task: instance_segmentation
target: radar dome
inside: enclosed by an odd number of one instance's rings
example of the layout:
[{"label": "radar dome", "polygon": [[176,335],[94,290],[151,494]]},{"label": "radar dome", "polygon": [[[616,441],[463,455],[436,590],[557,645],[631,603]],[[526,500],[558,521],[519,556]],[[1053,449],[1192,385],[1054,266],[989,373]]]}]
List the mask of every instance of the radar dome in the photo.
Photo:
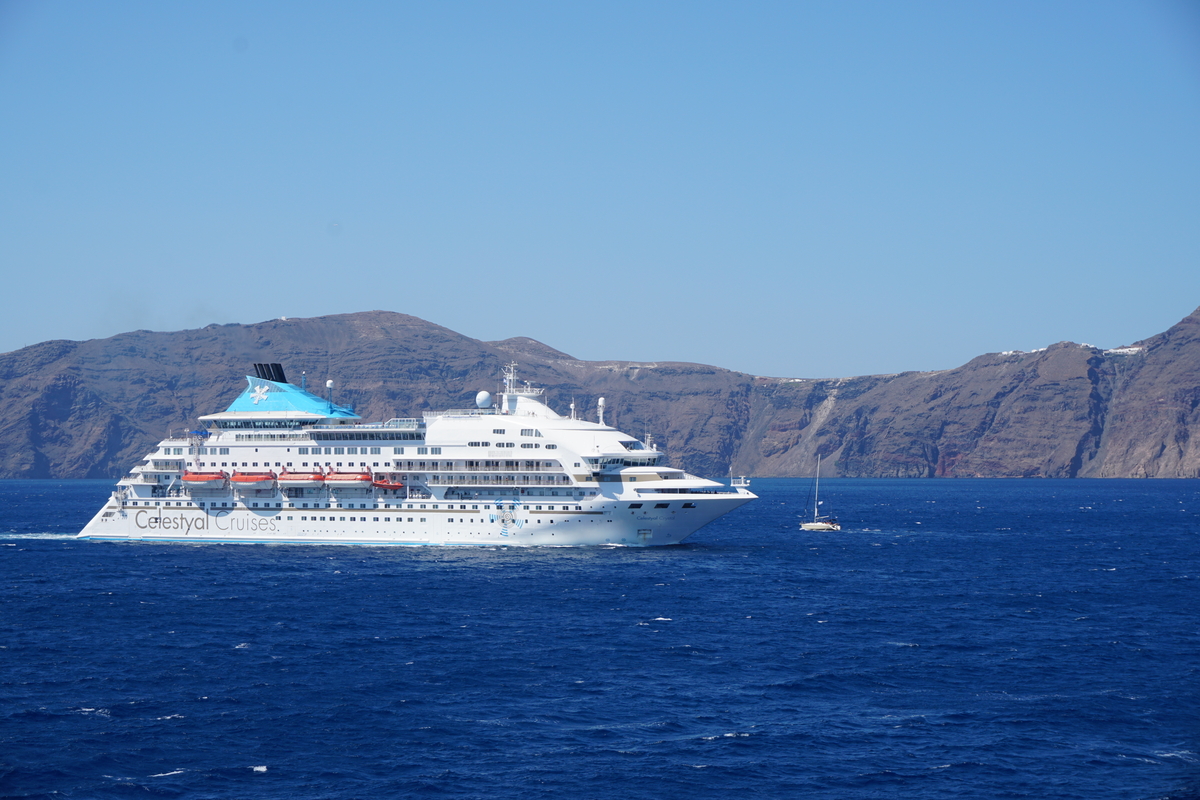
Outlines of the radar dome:
[{"label": "radar dome", "polygon": [[476,397],[476,403],[478,408],[485,409],[492,407],[492,398],[489,392],[485,391],[479,391]]}]

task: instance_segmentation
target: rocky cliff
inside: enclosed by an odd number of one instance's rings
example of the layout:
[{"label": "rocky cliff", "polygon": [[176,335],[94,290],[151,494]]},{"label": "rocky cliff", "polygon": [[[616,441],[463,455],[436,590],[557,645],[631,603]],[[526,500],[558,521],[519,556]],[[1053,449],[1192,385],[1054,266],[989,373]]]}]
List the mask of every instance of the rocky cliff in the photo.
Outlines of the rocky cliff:
[{"label": "rocky cliff", "polygon": [[550,404],[564,414],[573,400],[581,414],[594,419],[597,397],[607,399],[606,421],[640,437],[652,433],[677,465],[702,474],[809,475],[820,452],[828,473],[849,476],[977,476],[1050,477],[1099,476],[1200,477],[1200,451],[1191,439],[1200,419],[1200,309],[1163,334],[1115,351],[1062,342],[1039,352],[988,354],[954,370],[828,380],[771,379],[691,363],[582,362],[532,339],[480,342],[415,317],[381,311],[164,333],[137,331],[102,340],[48,342],[0,355],[0,397],[8,414],[0,424],[0,477],[116,477],[144,455],[165,433],[195,425],[196,416],[222,409],[244,388],[243,378],[254,362],[281,362],[297,384],[303,371],[315,387],[332,377],[338,402],[354,404],[367,420],[419,415],[422,410],[469,405],[478,389],[495,390],[501,364],[516,359],[524,379],[548,388]]}]

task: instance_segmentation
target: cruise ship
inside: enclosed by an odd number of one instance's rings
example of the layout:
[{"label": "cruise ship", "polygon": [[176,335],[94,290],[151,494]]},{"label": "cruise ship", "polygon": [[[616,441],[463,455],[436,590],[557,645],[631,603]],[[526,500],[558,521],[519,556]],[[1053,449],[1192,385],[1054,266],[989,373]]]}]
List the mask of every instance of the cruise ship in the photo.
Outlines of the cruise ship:
[{"label": "cruise ship", "polygon": [[331,380],[324,398],[288,382],[280,364],[257,364],[246,388],[224,412],[202,416],[196,430],[165,439],[120,481],[109,499],[78,536],[94,540],[371,545],[558,546],[653,546],[677,544],[708,523],[755,498],[745,478],[732,478],[728,485],[671,468],[651,440],[644,442],[604,424],[604,398],[598,400],[598,422],[577,419],[572,402],[569,417],[556,413],[544,401],[543,390],[517,380],[515,363],[504,367],[501,392],[479,391],[474,408],[423,413],[423,417],[365,423],[352,409],[333,403]]}]

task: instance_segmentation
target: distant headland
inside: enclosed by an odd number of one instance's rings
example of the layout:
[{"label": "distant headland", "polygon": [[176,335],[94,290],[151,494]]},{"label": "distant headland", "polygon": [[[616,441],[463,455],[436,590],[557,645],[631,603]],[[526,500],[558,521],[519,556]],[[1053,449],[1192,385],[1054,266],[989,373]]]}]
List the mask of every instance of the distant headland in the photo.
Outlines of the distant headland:
[{"label": "distant headland", "polygon": [[547,389],[550,404],[563,414],[573,400],[579,413],[594,416],[596,399],[607,398],[606,421],[637,435],[652,434],[674,465],[702,474],[809,476],[820,453],[826,477],[1200,477],[1200,315],[1200,308],[1165,332],[1109,351],[1067,341],[1034,351],[985,354],[956,369],[822,380],[759,377],[706,365],[673,362],[581,361],[530,338],[478,341],[413,316],[379,311],[168,332],[137,331],[85,342],[49,341],[0,355],[0,392],[7,414],[0,428],[0,478],[116,478],[170,431],[196,425],[196,416],[224,409],[237,393],[238,380],[256,362],[282,362],[295,382],[302,371],[313,381],[336,380],[340,403],[353,403],[368,420],[420,415],[421,410],[467,404],[480,389],[493,389],[503,363],[517,360],[523,376]]}]

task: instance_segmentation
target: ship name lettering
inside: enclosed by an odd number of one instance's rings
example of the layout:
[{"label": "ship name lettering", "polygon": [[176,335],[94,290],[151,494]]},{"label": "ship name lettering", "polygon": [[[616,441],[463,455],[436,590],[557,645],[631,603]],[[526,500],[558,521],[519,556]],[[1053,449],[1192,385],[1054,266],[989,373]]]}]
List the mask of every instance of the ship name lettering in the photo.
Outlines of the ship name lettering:
[{"label": "ship name lettering", "polygon": [[206,521],[203,517],[198,519],[181,514],[174,516],[150,516],[151,512],[146,510],[139,510],[135,516],[134,521],[137,527],[143,529],[178,530],[182,529],[185,533],[189,533],[193,530],[202,530],[206,528]]}]

